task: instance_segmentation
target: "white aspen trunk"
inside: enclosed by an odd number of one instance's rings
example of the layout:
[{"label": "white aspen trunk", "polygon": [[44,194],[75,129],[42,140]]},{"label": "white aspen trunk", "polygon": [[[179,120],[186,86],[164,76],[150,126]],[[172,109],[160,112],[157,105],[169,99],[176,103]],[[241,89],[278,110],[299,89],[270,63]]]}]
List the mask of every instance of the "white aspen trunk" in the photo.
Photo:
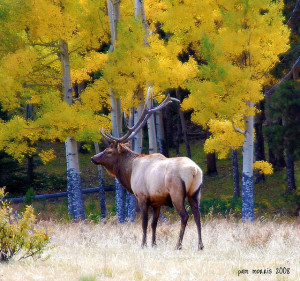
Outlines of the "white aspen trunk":
[{"label": "white aspen trunk", "polygon": [[[144,1],[142,0],[135,0],[134,12],[136,18],[140,17],[142,25],[143,25],[145,33],[144,40],[144,44],[145,46],[149,46],[149,44],[147,40],[148,35],[149,37],[145,13],[144,5]],[[157,153],[157,146],[156,133],[154,115],[153,115],[148,119],[147,124],[148,129],[149,147],[149,154]],[[142,96],[143,94],[140,88],[138,91],[138,100],[142,100],[138,107],[135,118],[140,115],[140,112],[143,102]],[[138,149],[136,152],[141,153],[142,140],[137,140],[138,142],[135,147]],[[140,137],[142,138],[142,134]],[[153,101],[148,101],[151,102]],[[150,108],[150,103],[149,106]]]},{"label": "white aspen trunk", "polygon": [[[144,103],[143,90],[139,88],[138,87],[136,95],[138,100],[139,101],[138,106],[134,112],[134,124],[138,120],[141,115],[143,108]],[[127,194],[127,214],[130,219],[131,217],[131,221],[135,221],[135,204],[136,200],[134,196],[128,193]],[[133,150],[138,153],[142,153],[142,140],[143,142],[142,130],[140,130],[135,136],[133,140]],[[136,18],[141,16],[143,7],[143,3],[142,0],[135,0],[134,5],[134,13]],[[145,36],[144,41],[146,37],[147,36]]]},{"label": "white aspen trunk", "polygon": [[157,140],[158,148],[160,153],[167,157],[169,156],[166,144],[165,132],[164,127],[163,119],[163,115],[162,111],[157,111],[155,114],[155,121]]},{"label": "white aspen trunk", "polygon": [[142,8],[142,0],[135,0],[134,7],[134,13],[136,17],[139,16],[141,16],[142,10],[141,12]]},{"label": "white aspen trunk", "polygon": [[[111,45],[109,51],[112,52],[115,48],[115,42],[117,39],[117,27],[118,21],[120,17],[120,1],[107,0],[108,13],[110,25],[111,35]],[[111,102],[112,124],[112,132],[113,136],[117,137],[121,137],[122,127],[122,122],[121,103],[120,99],[115,97],[115,94],[111,88],[109,94]],[[119,222],[122,223],[125,221],[125,208],[124,204],[125,190],[121,185],[115,177],[115,191],[116,211],[118,218]]]},{"label": "white aspen trunk", "polygon": [[[136,121],[139,120],[140,117],[144,107],[144,100],[143,93],[142,89],[138,89],[137,95],[139,103],[134,113],[134,122],[136,125]],[[142,139],[143,141],[142,129],[134,136],[133,141],[133,150],[138,153],[141,153],[142,151]]]},{"label": "white aspen trunk", "polygon": [[114,50],[115,46],[115,42],[117,39],[117,27],[118,21],[120,17],[120,1],[116,0],[116,1],[111,0],[107,0],[107,4],[109,20],[110,25],[111,37],[111,43],[110,50],[108,51],[112,52]]},{"label": "white aspen trunk", "polygon": [[122,133],[122,117],[121,106],[121,102],[119,98],[115,98],[115,96],[111,89],[110,90],[110,95],[109,93],[111,104],[111,110],[112,132],[113,136],[118,137],[120,137]]},{"label": "white aspen trunk", "polygon": [[72,95],[71,75],[70,72],[69,55],[68,48],[68,44],[66,41],[62,40],[61,39],[60,46],[60,58],[62,67],[63,79],[63,85],[64,101],[65,101],[71,106],[73,102]]},{"label": "white aspen trunk", "polygon": [[[126,191],[126,216],[129,221],[134,222],[136,217],[136,213],[135,209],[136,203],[136,199],[134,195],[129,193],[130,192]],[[134,125],[134,112],[135,112],[133,108],[131,108],[130,111],[129,115],[128,126],[131,127]],[[132,141],[130,141],[131,147],[129,148],[133,149],[133,145]]]},{"label": "white aspen trunk", "polygon": [[[68,211],[70,216],[72,216],[75,221],[81,219],[85,219],[84,208],[84,203],[82,194],[81,189],[81,181],[79,163],[78,152],[78,148],[76,140],[70,137],[68,137],[65,143],[66,152],[67,172],[68,198]],[[61,39],[60,46],[60,58],[62,67],[63,77],[63,87],[64,99],[71,107],[72,101],[72,91],[69,60],[68,43]]]},{"label": "white aspen trunk", "polygon": [[[136,123],[136,122],[139,118],[143,109],[144,101],[143,90],[139,87],[137,90],[136,96],[138,100],[138,105],[134,113],[134,123]],[[133,140],[133,150],[138,153],[141,153],[142,151],[142,130],[140,130],[135,136]],[[143,3],[142,0],[135,0],[134,5],[134,13],[136,18],[139,17],[141,17],[143,7]]]},{"label": "white aspen trunk", "polygon": [[141,0],[135,0],[134,5],[134,11],[135,17],[141,16],[142,2]]},{"label": "white aspen trunk", "polygon": [[135,0],[135,4],[134,8],[135,18],[140,17],[142,25],[143,25],[145,33],[144,39],[144,43],[146,46],[150,46],[149,45],[147,38],[149,37],[148,27],[146,19],[145,11],[144,6],[144,1],[142,0]]},{"label": "white aspen trunk", "polygon": [[[99,181],[99,193],[100,201],[101,219],[104,220],[105,220],[106,216],[106,200],[104,187],[103,170],[102,165],[97,165]],[[98,142],[94,142],[94,145],[96,154],[100,153],[99,145]]]},{"label": "white aspen trunk", "polygon": [[[157,153],[158,152],[157,147],[156,128],[155,130],[155,118],[153,113],[150,118],[147,121],[148,132],[149,144],[149,154]],[[151,99],[150,101],[149,99],[148,104],[149,102],[148,107],[151,108]]]},{"label": "white aspen trunk", "polygon": [[[253,138],[254,120],[254,116],[246,116],[245,119],[245,134],[243,146],[243,159],[242,182],[242,222],[250,222],[254,221],[254,194],[253,171],[253,155],[254,147]],[[253,107],[253,104],[251,102],[250,107]]]},{"label": "white aspen trunk", "polygon": [[[115,48],[115,42],[117,38],[117,26],[120,15],[120,1],[107,0],[108,13],[110,25],[111,37],[111,43],[110,52],[112,52]],[[119,98],[116,98],[114,93],[112,89],[111,90],[110,88],[109,93],[111,104],[111,108],[112,108],[111,112],[112,116],[112,125],[113,135],[116,137],[120,137],[122,129],[122,121],[121,102]]]},{"label": "white aspen trunk", "polygon": [[75,221],[79,219],[84,219],[84,209],[83,198],[81,190],[81,180],[79,167],[78,150],[77,141],[70,137],[69,136],[65,142],[67,168],[68,194],[68,199],[70,200],[68,203],[68,209],[73,217]]}]

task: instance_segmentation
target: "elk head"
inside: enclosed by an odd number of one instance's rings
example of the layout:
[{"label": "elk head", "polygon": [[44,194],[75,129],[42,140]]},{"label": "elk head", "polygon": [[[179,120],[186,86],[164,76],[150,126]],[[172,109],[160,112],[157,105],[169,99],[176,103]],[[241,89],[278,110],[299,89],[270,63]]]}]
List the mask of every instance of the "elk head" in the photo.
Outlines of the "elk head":
[{"label": "elk head", "polygon": [[123,153],[129,149],[125,144],[119,143],[115,141],[112,143],[111,143],[109,147],[104,150],[104,151],[93,156],[91,159],[92,162],[97,165],[104,165],[108,169],[112,168],[114,164],[120,156]]},{"label": "elk head", "polygon": [[173,101],[179,102],[179,100],[172,98],[168,95],[163,102],[154,108],[148,108],[149,102],[149,95],[151,87],[149,87],[148,90],[144,108],[139,119],[134,126],[130,127],[125,123],[125,126],[128,132],[123,136],[119,138],[115,137],[108,133],[105,133],[103,129],[100,130],[101,135],[107,140],[111,142],[110,146],[100,153],[92,157],[91,160],[94,164],[99,165],[99,164],[104,166],[112,176],[115,176],[114,168],[120,164],[120,162],[125,162],[124,158],[131,158],[136,156],[137,154],[131,150],[124,143],[129,141],[133,139],[135,135],[139,132],[153,113],[160,110]]}]

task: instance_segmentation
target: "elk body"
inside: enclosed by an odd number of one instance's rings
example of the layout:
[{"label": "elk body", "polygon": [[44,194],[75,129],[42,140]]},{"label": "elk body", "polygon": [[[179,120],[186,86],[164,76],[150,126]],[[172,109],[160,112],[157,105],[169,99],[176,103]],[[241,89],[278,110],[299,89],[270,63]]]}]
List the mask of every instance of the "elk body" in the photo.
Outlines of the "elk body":
[{"label": "elk body", "polygon": [[142,247],[146,245],[146,239],[148,220],[148,212],[150,205],[153,209],[152,232],[152,246],[156,246],[156,229],[161,206],[174,206],[179,214],[181,219],[181,227],[179,237],[176,248],[181,249],[184,232],[189,216],[185,208],[185,198],[187,197],[189,203],[197,226],[198,234],[198,249],[203,249],[203,245],[201,237],[201,224],[199,208],[203,175],[201,170],[196,163],[186,157],[167,158],[158,153],[149,155],[138,154],[122,143],[132,138],[143,125],[145,121],[154,110],[159,110],[173,99],[168,97],[164,102],[155,109],[149,110],[145,108],[142,117],[134,127],[128,128],[129,132],[123,138],[116,138],[108,134],[101,132],[104,137],[112,141],[109,147],[102,152],[92,157],[91,161],[95,164],[103,165],[111,175],[117,178],[124,188],[136,196],[139,203],[142,215],[142,224],[143,232]]}]

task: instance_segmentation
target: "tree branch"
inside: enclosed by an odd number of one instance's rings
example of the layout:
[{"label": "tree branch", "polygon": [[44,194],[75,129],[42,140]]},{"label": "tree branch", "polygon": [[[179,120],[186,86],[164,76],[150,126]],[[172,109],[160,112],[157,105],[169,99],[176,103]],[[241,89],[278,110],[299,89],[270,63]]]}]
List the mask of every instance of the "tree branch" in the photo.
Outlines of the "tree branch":
[{"label": "tree branch", "polygon": [[47,47],[58,48],[59,46],[56,42],[46,43],[34,43],[34,42],[30,40],[32,45],[35,46]]},{"label": "tree branch", "polygon": [[284,82],[291,78],[295,69],[297,68],[300,63],[300,55],[293,65],[291,69],[281,80],[265,93],[265,96],[270,95]]},{"label": "tree branch", "polygon": [[300,1],[298,0],[297,1],[291,15],[288,21],[287,20],[287,25],[291,24],[290,23],[290,20],[291,22],[293,18],[296,11],[297,11]]},{"label": "tree branch", "polygon": [[60,59],[58,58],[55,59],[46,64],[41,64],[42,67],[46,68],[50,65],[56,61],[57,61]]},{"label": "tree branch", "polygon": [[37,83],[35,84],[25,84],[23,85],[25,89],[26,88],[41,87],[59,88],[61,87],[57,85],[45,84],[41,84]]},{"label": "tree branch", "polygon": [[42,74],[30,73],[30,74],[35,76],[36,77],[40,77],[49,79],[62,80],[63,80],[63,77],[53,76],[46,75]]},{"label": "tree branch", "polygon": [[245,135],[245,131],[244,131],[239,128],[235,126],[234,121],[231,121],[233,127],[235,131],[244,135]]},{"label": "tree branch", "polygon": [[108,15],[108,12],[106,11],[102,8],[98,9],[101,11],[106,15]]},{"label": "tree branch", "polygon": [[56,51],[52,51],[54,52],[51,52],[39,58],[38,58],[37,62],[38,61],[42,60],[52,55],[56,55],[59,53]]},{"label": "tree branch", "polygon": [[[293,52],[298,51],[298,50],[300,47],[300,45],[290,50],[286,53],[285,54],[285,55],[280,61],[278,64],[283,64],[284,62]],[[260,79],[264,77],[268,72],[269,74],[270,69],[273,68],[276,63],[276,61],[272,62],[268,67],[267,70],[262,73],[260,77],[256,76],[254,77],[259,80]]]}]

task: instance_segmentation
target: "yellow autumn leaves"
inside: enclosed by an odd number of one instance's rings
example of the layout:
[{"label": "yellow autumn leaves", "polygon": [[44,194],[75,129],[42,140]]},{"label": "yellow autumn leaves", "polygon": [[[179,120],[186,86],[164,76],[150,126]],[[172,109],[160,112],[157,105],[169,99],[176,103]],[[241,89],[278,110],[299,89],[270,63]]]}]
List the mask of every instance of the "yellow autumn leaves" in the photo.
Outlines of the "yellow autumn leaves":
[{"label": "yellow autumn leaves", "polygon": [[273,173],[273,169],[272,164],[271,164],[266,161],[256,161],[253,165],[253,169],[258,170],[261,174],[265,174],[268,175]]},{"label": "yellow autumn leaves", "polygon": [[[156,97],[168,89],[181,87],[190,90],[190,95],[181,103],[184,110],[193,109],[192,121],[210,129],[212,135],[205,144],[206,152],[217,151],[220,157],[224,157],[230,149],[242,146],[244,136],[233,130],[232,121],[243,131],[243,117],[255,115],[256,109],[248,104],[258,102],[263,99],[262,88],[268,79],[267,72],[278,60],[278,55],[288,49],[288,29],[282,22],[282,1],[255,0],[251,1],[233,1],[153,0],[145,1],[146,18],[149,25],[149,36],[145,45],[145,31],[139,19],[135,18],[133,1],[121,0],[117,39],[114,52],[108,52],[110,33],[106,0],[65,0],[61,1],[45,0],[26,0],[21,2],[19,7],[12,1],[5,0],[10,8],[6,26],[15,32],[22,43],[1,56],[0,73],[0,102],[3,108],[14,112],[29,103],[35,105],[38,109],[37,120],[26,120],[20,117],[1,124],[0,140],[3,140],[0,147],[20,159],[35,152],[36,138],[63,141],[66,137],[71,136],[78,140],[97,141],[100,136],[98,130],[99,126],[109,129],[110,124],[109,119],[101,115],[104,108],[109,109],[109,88],[121,99],[124,111],[135,104],[135,94],[137,89],[144,89],[152,84]],[[69,49],[72,86],[88,84],[78,96],[72,95],[76,100],[71,107],[62,102],[62,72],[59,54],[58,40],[67,41]],[[39,152],[43,161],[52,158],[51,151]],[[179,59],[183,53],[189,54],[184,61]],[[25,127],[18,131],[19,126]]]},{"label": "yellow autumn leaves", "polygon": [[[228,121],[211,120],[209,123],[210,131],[213,134],[206,140],[204,148],[207,153],[211,153],[214,152],[218,153],[218,157],[221,159],[226,157],[231,150],[232,149],[237,149],[242,146],[244,140],[244,136],[234,130],[232,122]],[[239,125],[242,122],[238,122]]]},{"label": "yellow autumn leaves", "polygon": [[[220,158],[224,158],[231,149],[235,149],[243,145],[244,136],[234,130],[233,123],[243,132],[245,118],[257,114],[254,105],[264,98],[262,91],[264,86],[268,81],[268,70],[277,63],[279,54],[286,52],[289,47],[289,29],[283,22],[282,9],[283,1],[267,1],[263,0],[243,1],[221,1],[217,3],[210,1],[201,1],[206,10],[189,11],[194,20],[193,24],[189,22],[183,23],[182,28],[178,26],[173,35],[179,41],[192,39],[197,20],[201,22],[198,28],[198,39],[190,43],[198,46],[199,58],[203,60],[199,67],[199,71],[195,79],[189,79],[185,84],[191,94],[182,104],[182,109],[194,109],[192,116],[192,121],[210,129],[211,137],[205,142],[205,151],[210,152],[217,152]],[[174,13],[178,13],[178,9],[181,5],[183,13],[189,10],[188,3],[192,6],[197,4],[192,1],[167,1]],[[266,166],[260,163],[261,170],[271,171]],[[212,17],[203,16],[208,10]],[[166,22],[167,28],[171,28],[171,24]]]}]

